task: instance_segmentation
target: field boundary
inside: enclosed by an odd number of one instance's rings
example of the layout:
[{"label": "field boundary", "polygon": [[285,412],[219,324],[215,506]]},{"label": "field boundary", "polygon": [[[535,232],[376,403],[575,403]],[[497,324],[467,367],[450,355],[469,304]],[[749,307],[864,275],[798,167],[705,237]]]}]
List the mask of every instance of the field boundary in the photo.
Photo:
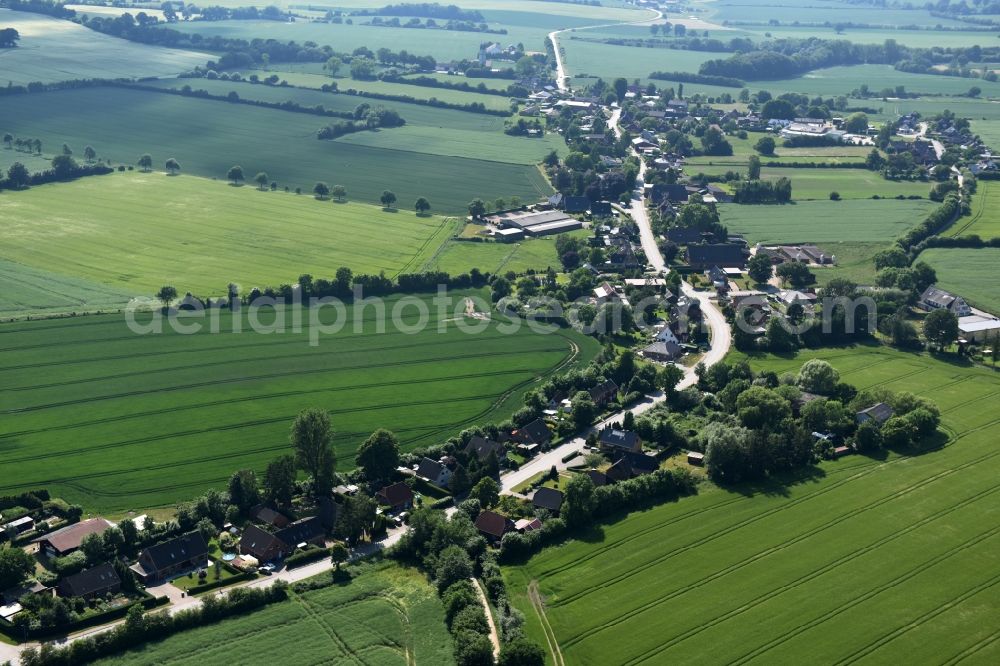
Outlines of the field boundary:
[{"label": "field boundary", "polygon": [[536,579],[532,579],[527,586],[527,594],[532,606],[539,618],[547,644],[555,666],[565,666],[565,662],[562,654],[554,631],[550,625],[544,609],[544,603],[539,593],[538,582]]}]

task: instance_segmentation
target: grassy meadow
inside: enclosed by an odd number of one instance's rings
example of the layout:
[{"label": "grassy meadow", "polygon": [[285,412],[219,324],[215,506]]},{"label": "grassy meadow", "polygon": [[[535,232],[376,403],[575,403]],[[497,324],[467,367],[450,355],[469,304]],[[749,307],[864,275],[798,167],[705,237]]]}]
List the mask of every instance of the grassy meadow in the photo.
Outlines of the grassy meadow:
[{"label": "grassy meadow", "polygon": [[[648,80],[649,74],[655,71],[674,71],[697,72],[700,64],[708,60],[728,57],[726,53],[664,49],[654,49],[623,46],[573,39],[574,32],[561,35],[559,42],[565,52],[567,67],[572,76],[583,76],[602,77],[609,81],[620,76],[630,79]],[[591,37],[590,31],[584,30],[578,34],[584,38]],[[686,92],[690,87],[685,83]],[[730,89],[731,93],[739,90]]]},{"label": "grassy meadow", "polygon": [[[542,335],[522,326],[512,333],[499,327],[504,322],[472,320],[473,332],[462,329],[465,293],[453,293],[454,302],[442,312],[425,297],[430,313],[424,318],[413,304],[400,307],[398,297],[386,299],[385,311],[402,323],[382,322],[374,305],[340,314],[328,307],[319,314],[322,324],[344,323],[339,332],[317,335],[318,344],[310,345],[313,312],[302,313],[300,331],[295,331],[295,313],[284,312],[284,328],[275,312],[256,313],[264,326],[281,328],[279,335],[252,331],[247,312],[233,320],[227,310],[213,335],[206,320],[183,316],[181,324],[202,323],[201,331],[184,336],[165,323],[161,333],[135,334],[122,314],[12,323],[0,325],[0,457],[2,494],[40,486],[96,512],[167,506],[223,484],[233,470],[246,467],[262,470],[271,459],[290,450],[287,433],[295,415],[307,406],[329,410],[336,434],[333,443],[340,471],[352,470],[357,446],[380,426],[396,432],[405,450],[437,443],[474,423],[503,420],[521,405],[519,396],[537,379],[557,369],[588,362],[599,349],[598,342],[569,330]],[[148,323],[152,315],[139,313],[139,323]]]},{"label": "grassy meadow", "polygon": [[102,34],[67,20],[56,19],[39,14],[0,9],[0,26],[17,29],[21,37],[17,48],[0,50],[0,81],[22,86],[32,82],[49,83],[73,79],[102,78],[121,78],[175,75],[207,62],[212,57],[205,53],[140,44]]},{"label": "grassy meadow", "polygon": [[[485,272],[502,273],[509,271],[523,273],[530,269],[543,272],[549,267],[562,270],[555,247],[556,235],[542,238],[531,238],[515,243],[485,242],[469,242],[452,239],[445,243],[429,263],[428,268],[453,273],[463,271],[462,266],[476,266]],[[589,231],[570,231],[570,235],[584,238],[589,235]]]},{"label": "grassy meadow", "polygon": [[891,241],[922,221],[935,205],[928,200],[858,199],[835,201],[827,200],[806,201],[785,205],[756,205],[720,204],[719,209],[722,221],[731,231],[745,235],[750,243],[832,243],[847,240],[862,242]]},{"label": "grassy meadow", "polygon": [[456,228],[458,220],[436,216],[417,216],[406,201],[394,212],[363,203],[320,201],[312,196],[260,191],[253,185],[236,186],[188,175],[127,172],[35,187],[0,197],[0,243],[5,261],[28,268],[23,274],[13,270],[15,288],[0,295],[0,316],[31,306],[40,309],[44,302],[32,303],[30,290],[43,288],[53,276],[68,276],[106,287],[117,294],[151,295],[165,283],[199,295],[223,296],[230,281],[248,288],[292,283],[303,273],[330,277],[340,265],[350,267],[354,272],[391,275],[419,270]]},{"label": "grassy meadow", "polygon": [[[143,152],[152,154],[157,165],[174,156],[188,173],[223,179],[231,165],[241,165],[248,179],[261,170],[280,186],[310,192],[316,180],[345,186],[351,199],[375,203],[385,188],[396,192],[401,206],[409,207],[418,196],[427,196],[436,211],[450,214],[463,213],[468,202],[475,197],[518,196],[527,202],[552,191],[536,166],[434,154],[427,145],[423,152],[357,145],[340,141],[318,141],[315,132],[333,119],[319,116],[124,88],[89,88],[10,97],[0,107],[0,130],[19,136],[38,136],[47,148],[67,143],[79,152],[87,144],[94,146],[100,157],[133,164]],[[435,111],[448,123],[467,123],[456,128],[472,131],[482,123],[497,123],[496,117],[423,107],[410,108],[392,103],[408,119],[419,125],[417,109]],[[480,133],[484,143],[507,138],[496,128]],[[341,96],[309,91],[295,91],[324,96],[332,106]],[[443,127],[435,139],[446,144],[451,133]],[[351,109],[363,100],[347,97]],[[387,135],[398,130],[392,129],[379,132]]]},{"label": "grassy meadow", "polygon": [[[287,663],[293,653],[296,663],[355,663],[387,665],[432,664],[447,666],[454,663],[451,638],[447,631],[443,607],[433,588],[418,571],[387,563],[373,565],[351,566],[351,582],[298,593],[290,592],[290,599],[247,614],[186,631],[95,662],[101,666],[170,664],[198,666],[207,663]],[[329,573],[310,580],[328,580]]]},{"label": "grassy meadow", "polygon": [[921,253],[919,258],[934,268],[938,277],[937,286],[962,296],[972,305],[1000,316],[1000,277],[996,269],[1000,260],[1000,248],[983,248],[975,249],[953,248],[931,248]]},{"label": "grassy meadow", "polygon": [[[785,483],[746,485],[727,490],[705,485],[697,496],[636,513],[591,531],[585,538],[544,550],[524,565],[504,568],[514,603],[526,614],[528,632],[543,645],[557,646],[562,659],[550,663],[582,664],[699,663],[896,663],[910,661],[993,663],[1000,658],[996,629],[996,587],[1000,580],[1000,511],[995,480],[1000,462],[998,414],[988,408],[1000,390],[1000,377],[982,368],[874,346],[814,351],[783,358],[763,355],[750,360],[755,369],[796,370],[811,356],[830,360],[846,381],[860,388],[878,386],[913,392],[936,400],[943,417],[942,447],[918,455],[872,458],[856,455],[820,464]],[[527,590],[537,588],[534,604]]]},{"label": "grassy meadow", "polygon": [[884,179],[879,173],[863,169],[849,169],[845,168],[829,169],[819,169],[779,167],[762,167],[761,178],[765,180],[775,180],[783,176],[792,181],[792,197],[794,201],[817,200],[829,200],[830,192],[837,191],[843,199],[870,199],[876,195],[882,198],[893,198],[901,195],[905,197],[914,196],[927,197],[931,187],[930,183],[917,181],[892,181]]}]

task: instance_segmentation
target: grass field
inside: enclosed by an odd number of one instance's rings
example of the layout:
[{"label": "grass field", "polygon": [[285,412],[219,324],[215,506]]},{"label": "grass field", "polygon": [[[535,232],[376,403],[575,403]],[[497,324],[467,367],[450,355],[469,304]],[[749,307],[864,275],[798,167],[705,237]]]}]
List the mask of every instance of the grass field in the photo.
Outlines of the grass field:
[{"label": "grass field", "polygon": [[[350,568],[355,575],[350,582],[301,593],[291,593],[291,598],[246,615],[177,634],[116,656],[93,662],[102,666],[125,665],[133,666],[169,664],[198,666],[205,663],[286,664],[293,653],[295,664],[355,663],[385,665],[453,665],[451,638],[446,630],[444,609],[433,588],[419,572],[387,563]],[[318,580],[329,578],[324,573]]]},{"label": "grass field", "polygon": [[774,206],[723,204],[719,206],[721,218],[730,231],[744,234],[751,243],[822,243],[848,240],[866,242],[890,241],[901,235],[924,219],[934,206],[933,202],[925,200],[884,200],[856,199],[833,202],[828,199],[801,202],[790,205]]},{"label": "grass field", "polygon": [[[453,273],[467,271],[470,266],[476,266],[482,270],[497,273],[511,271],[521,274],[530,269],[543,272],[550,267],[561,270],[555,247],[555,236],[529,239],[516,243],[487,243],[467,242],[451,240],[444,245],[426,267]],[[591,232],[580,230],[569,234],[577,237],[586,238]]]},{"label": "grass field", "polygon": [[[465,332],[457,324],[464,309],[462,294],[452,294],[455,300],[444,313],[431,303],[426,326],[420,327],[421,316],[413,304],[401,309],[389,298],[384,311],[397,314],[402,325],[384,322],[380,333],[374,304],[357,314],[352,306],[339,320],[346,323],[339,333],[319,336],[318,345],[309,345],[311,312],[303,313],[300,332],[295,332],[293,314],[286,314],[287,330],[280,334],[254,334],[244,312],[241,333],[236,333],[228,316],[219,325],[220,334],[210,334],[207,323],[198,334],[182,335],[165,325],[162,334],[133,334],[121,314],[0,325],[0,463],[4,470],[0,493],[28,487],[44,487],[95,512],[167,506],[224,483],[235,468],[251,467],[260,471],[272,458],[289,450],[288,430],[296,413],[310,406],[329,410],[336,434],[334,444],[340,471],[353,469],[355,448],[373,431],[381,426],[397,432],[405,449],[440,442],[471,424],[502,420],[520,406],[519,396],[539,377],[572,363],[587,363],[600,348],[595,341],[570,330],[544,335],[522,326],[513,334],[500,328],[502,321],[478,322],[481,332]],[[338,319],[335,311],[326,307],[321,320],[328,324]],[[262,314],[266,326],[274,315]]]},{"label": "grass field", "polygon": [[956,20],[934,16],[926,9],[910,9],[831,3],[804,4],[796,0],[768,0],[766,4],[756,0],[721,0],[701,5],[711,10],[711,20],[716,22],[729,21],[742,21],[765,22],[774,18],[786,24],[795,21],[803,23],[860,23],[893,26],[900,25],[934,26],[938,25],[951,26],[966,25]]},{"label": "grass field", "polygon": [[[317,180],[345,185],[352,199],[376,203],[384,188],[396,192],[401,205],[408,207],[419,196],[426,196],[438,212],[463,213],[470,199],[517,195],[527,202],[552,191],[537,167],[357,145],[336,141],[318,141],[314,133],[330,119],[312,115],[122,88],[92,88],[8,97],[0,107],[0,129],[21,136],[38,136],[48,148],[68,143],[80,152],[85,144],[93,145],[101,157],[133,164],[142,153],[151,153],[159,166],[170,156],[179,160],[185,172],[222,179],[234,163],[242,166],[248,178],[263,170],[282,187],[310,191]],[[441,110],[441,117],[451,121],[474,123],[499,120],[493,117]],[[492,141],[490,133],[483,133],[484,142]],[[447,130],[442,130],[440,140],[447,139]],[[353,109],[357,99],[347,99]],[[309,90],[297,92],[324,95]],[[341,96],[326,95],[334,101]],[[506,138],[497,129],[496,137]]]},{"label": "grass field", "polygon": [[123,78],[173,75],[206,63],[210,58],[209,54],[140,44],[102,34],[69,21],[56,19],[38,14],[0,9],[0,26],[15,28],[21,37],[18,47],[0,50],[0,81],[23,85],[37,81],[45,83],[76,79],[97,78]]},{"label": "grass field", "polygon": [[930,190],[930,183],[915,181],[892,181],[882,178],[879,173],[861,169],[821,169],[774,167],[763,167],[761,171],[761,179],[772,180],[782,177],[790,179],[792,183],[792,197],[794,201],[815,200],[829,200],[830,192],[837,191],[843,199],[870,199],[874,194],[886,199],[902,195],[927,197]]},{"label": "grass field", "polygon": [[972,305],[1000,316],[1000,277],[996,269],[1000,260],[1000,248],[961,249],[953,248],[931,248],[920,254],[920,260],[926,262],[935,269],[938,279],[937,285],[941,288],[961,295]]},{"label": "grass field", "polygon": [[823,286],[836,278],[844,278],[861,285],[874,285],[876,274],[873,259],[875,253],[886,248],[888,243],[857,242],[848,240],[832,243],[824,243],[823,248],[836,256],[837,262],[836,266],[830,266],[815,270],[817,286]]},{"label": "grass field", "polygon": [[761,132],[750,132],[747,139],[741,139],[736,136],[728,136],[727,141],[733,146],[733,156],[693,156],[685,159],[686,170],[693,174],[700,172],[708,174],[721,174],[728,170],[741,171],[745,173],[749,157],[754,155],[760,158],[762,162],[796,163],[807,162],[838,164],[864,162],[872,147],[845,145],[791,148],[782,146],[779,138],[774,156],[762,156],[753,148],[762,137],[769,136],[775,138],[773,134]]},{"label": "grass field", "polygon": [[456,229],[457,219],[430,216],[420,217],[408,209],[391,212],[367,204],[318,201],[311,195],[262,192],[251,186],[238,187],[193,176],[130,172],[35,187],[0,198],[0,257],[39,272],[40,279],[14,271],[27,290],[22,297],[18,288],[0,295],[0,316],[32,305],[31,290],[44,288],[53,274],[91,282],[118,294],[151,295],[165,283],[200,295],[223,296],[230,281],[248,288],[292,283],[303,273],[329,277],[342,265],[358,273],[389,274],[418,270]]},{"label": "grass field", "polygon": [[972,214],[967,218],[960,218],[955,225],[946,231],[944,235],[952,236],[978,235],[985,240],[1000,236],[1000,181],[978,180],[976,192],[972,199]]},{"label": "grass field", "polygon": [[996,31],[907,30],[890,27],[880,28],[847,28],[841,34],[836,33],[833,26],[814,27],[783,25],[781,26],[741,26],[738,32],[711,35],[718,38],[747,37],[756,40],[768,39],[764,33],[770,33],[773,38],[800,38],[818,37],[822,39],[843,39],[859,44],[883,44],[886,39],[894,39],[897,43],[914,48],[963,48],[979,45],[984,47],[995,45]]},{"label": "grass field", "polygon": [[[997,628],[1000,538],[997,474],[1000,461],[998,413],[988,407],[1000,392],[1000,375],[961,364],[874,346],[803,353],[790,358],[762,357],[751,360],[756,369],[795,370],[810,356],[825,358],[839,369],[844,380],[861,388],[875,386],[912,391],[937,401],[949,441],[944,448],[913,457],[891,455],[883,459],[853,456],[819,465],[786,485],[774,483],[723,490],[706,486],[698,496],[637,513],[593,531],[585,539],[545,550],[524,565],[505,569],[509,592],[528,618],[527,631],[539,641],[557,643],[565,664],[714,663],[897,663],[909,661],[984,664],[1000,660]],[[529,585],[538,587],[541,616],[528,599]]]},{"label": "grass field", "polygon": [[[657,71],[697,72],[700,64],[708,60],[727,57],[728,53],[642,48],[590,42],[572,38],[573,32],[561,36],[559,42],[565,52],[567,69],[572,76],[591,76],[602,77],[609,81],[621,76],[630,80],[635,79],[647,80],[650,73]],[[580,31],[579,36],[590,37],[590,31]],[[685,92],[690,87],[685,83]],[[739,91],[730,88],[730,93]]]},{"label": "grass field", "polygon": [[876,93],[885,88],[893,88],[902,84],[909,93],[922,93],[940,95],[963,95],[973,86],[981,87],[984,96],[1000,96],[1000,83],[974,79],[928,74],[920,74],[897,71],[891,65],[856,65],[833,67],[811,71],[799,78],[755,82],[755,87],[764,88],[776,94],[780,92],[795,92],[828,96],[848,94],[862,84],[867,84],[870,90]]}]

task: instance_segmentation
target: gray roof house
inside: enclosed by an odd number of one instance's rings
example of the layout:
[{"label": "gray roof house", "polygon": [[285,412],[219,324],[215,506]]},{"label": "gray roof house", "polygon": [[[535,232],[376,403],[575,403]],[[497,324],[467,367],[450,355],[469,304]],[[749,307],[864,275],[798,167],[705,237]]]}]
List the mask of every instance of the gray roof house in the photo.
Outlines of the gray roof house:
[{"label": "gray roof house", "polygon": [[860,424],[873,419],[879,424],[883,423],[893,416],[893,408],[885,403],[878,403],[868,408],[857,412],[856,417],[858,423]]}]

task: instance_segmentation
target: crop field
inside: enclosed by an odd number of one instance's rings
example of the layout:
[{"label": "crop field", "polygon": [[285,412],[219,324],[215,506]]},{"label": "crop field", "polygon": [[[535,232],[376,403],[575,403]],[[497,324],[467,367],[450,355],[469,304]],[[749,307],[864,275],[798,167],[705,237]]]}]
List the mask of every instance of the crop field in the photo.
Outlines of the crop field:
[{"label": "crop field", "polygon": [[820,464],[794,478],[727,490],[705,485],[698,496],[646,510],[592,530],[585,539],[546,549],[523,565],[504,569],[514,603],[526,614],[528,632],[568,664],[737,663],[890,663],[921,662],[990,664],[1000,660],[997,625],[1000,554],[1000,505],[998,491],[1000,416],[990,407],[1000,390],[1000,377],[991,371],[873,346],[809,352],[782,358],[763,356],[751,359],[754,368],[794,372],[809,357],[823,357],[839,369],[844,380],[860,388],[878,386],[917,393],[935,400],[942,412],[944,434],[919,455],[872,458],[856,455]]},{"label": "crop field", "polygon": [[705,5],[711,12],[711,20],[716,22],[735,21],[766,22],[771,19],[776,19],[784,23],[798,22],[803,23],[861,23],[877,25],[960,26],[967,25],[955,20],[934,16],[929,11],[922,9],[911,10],[833,2],[829,3],[804,4],[799,0],[767,0],[766,4],[757,0],[721,0]]},{"label": "crop field", "polygon": [[[280,68],[272,66],[267,70],[245,70],[240,72],[245,76],[255,73],[262,78],[275,74],[293,86],[318,89],[331,83],[336,83],[341,91],[346,91],[351,89],[379,94],[404,95],[420,99],[436,98],[447,103],[458,104],[483,103],[488,109],[507,111],[511,107],[509,98],[497,95],[428,87],[378,80],[362,80],[352,79],[343,72],[338,72],[336,78],[322,72],[322,65],[318,63],[281,63]],[[506,87],[506,83],[493,80],[473,79],[457,76],[440,75],[442,79],[457,82],[466,82],[474,86],[483,81],[489,88],[502,89]],[[384,104],[393,102],[374,100]],[[194,88],[204,86],[192,84]]]},{"label": "crop field", "polygon": [[[532,269],[543,271],[550,267],[561,270],[555,247],[555,235],[550,237],[529,239],[516,243],[448,241],[431,261],[427,268],[456,274],[467,271],[474,266],[481,270],[496,273],[511,271],[520,274]],[[576,231],[569,234],[583,238],[589,235],[588,231]]]},{"label": "crop field", "polygon": [[174,75],[205,63],[211,58],[208,54],[135,43],[98,33],[70,21],[57,19],[38,14],[0,9],[0,26],[15,28],[22,36],[17,48],[0,50],[0,80],[22,86],[35,81],[46,83],[72,79],[101,78],[120,78]]},{"label": "crop field", "polygon": [[[351,662],[384,665],[432,664],[446,666],[453,663],[452,642],[446,628],[444,609],[433,588],[418,571],[386,563],[351,568],[354,576],[350,582],[299,593],[290,592],[290,599],[247,614],[177,634],[116,656],[93,662],[102,666],[128,665],[133,666],[168,664],[197,666],[207,663],[288,663],[289,654],[294,654],[296,663],[310,664]],[[312,580],[328,579],[330,574],[325,574]]]},{"label": "crop field", "polygon": [[62,313],[66,314],[119,309],[137,294],[126,290],[80,278],[43,270],[0,258],[0,278],[5,288],[0,300],[0,320],[7,318],[16,318],[38,314]]},{"label": "crop field", "polygon": [[[236,318],[226,311],[213,334],[207,318],[181,317],[183,325],[202,323],[199,332],[183,335],[164,323],[161,333],[137,334],[120,314],[13,323],[0,325],[0,465],[4,470],[0,492],[43,486],[96,512],[170,505],[225,482],[235,468],[261,469],[276,456],[290,451],[287,433],[296,413],[309,406],[329,410],[335,431],[334,446],[340,471],[353,469],[355,449],[373,431],[382,426],[397,433],[405,450],[440,442],[473,423],[503,420],[521,405],[519,397],[532,382],[558,368],[589,361],[599,349],[598,343],[571,330],[540,334],[523,325],[513,332],[503,329],[503,321],[465,320],[465,293],[452,293],[452,304],[440,309],[428,296],[415,300],[386,299],[383,318],[374,304],[303,312],[296,331],[296,312],[256,312],[266,332],[252,328],[247,312]],[[336,334],[313,326],[313,316],[324,326],[344,325]],[[144,325],[153,315],[134,315]],[[419,301],[430,311],[421,314]]]},{"label": "crop field", "polygon": [[929,183],[917,181],[892,181],[884,179],[879,173],[861,169],[823,169],[772,167],[762,167],[761,178],[767,180],[785,177],[791,180],[793,201],[828,199],[831,192],[835,191],[839,193],[842,199],[868,199],[876,195],[883,198],[916,196],[927,197],[931,187]]},{"label": "crop field", "polygon": [[[745,172],[749,157],[755,155],[764,163],[776,162],[783,163],[815,163],[838,164],[863,162],[872,149],[870,146],[841,145],[790,148],[781,145],[781,139],[772,134],[761,132],[750,132],[747,139],[741,139],[736,136],[727,136],[726,140],[733,146],[733,156],[694,156],[685,158],[685,164],[689,173],[722,174],[729,170],[741,171]],[[777,144],[774,155],[765,156],[758,153],[753,147],[764,135],[776,139]]]},{"label": "crop field", "polygon": [[983,248],[975,249],[953,248],[932,248],[921,253],[919,258],[934,268],[938,278],[937,285],[943,289],[962,295],[968,302],[974,306],[1000,316],[1000,276],[996,269],[1000,260],[1000,248]]},{"label": "crop field", "polygon": [[[320,201],[311,196],[258,191],[254,186],[233,187],[223,183],[185,175],[171,177],[161,173],[116,174],[36,187],[0,198],[0,242],[4,259],[39,271],[81,279],[132,295],[150,295],[166,283],[199,295],[223,296],[230,281],[248,288],[292,283],[303,273],[330,277],[340,265],[359,273],[395,275],[423,264],[453,232],[459,222],[451,218],[417,216],[411,209],[391,213],[367,204]],[[8,294],[1,294],[0,311],[6,315]],[[21,278],[25,284],[39,286],[28,273]]]},{"label": "crop field", "polygon": [[[337,141],[317,141],[315,131],[332,119],[311,115],[152,92],[119,88],[90,88],[10,97],[0,107],[0,130],[12,132],[16,136],[38,136],[47,147],[69,144],[79,152],[86,143],[94,146],[100,157],[133,164],[144,153],[151,153],[157,166],[171,156],[179,160],[185,172],[223,179],[231,165],[241,165],[249,179],[262,170],[280,186],[311,191],[317,180],[344,185],[352,199],[376,203],[385,188],[396,193],[402,206],[408,207],[418,196],[426,196],[438,212],[462,213],[474,197],[519,196],[527,202],[553,191],[535,166],[355,145]],[[441,110],[442,118],[470,124],[498,121],[496,117]],[[295,93],[325,95],[332,107],[341,96],[300,89]],[[447,130],[442,130],[440,140],[447,141]],[[347,98],[353,109],[358,100]],[[497,130],[495,138],[508,138]]]},{"label": "crop field", "polygon": [[[607,44],[573,39],[573,32],[560,35],[559,42],[565,52],[567,69],[572,76],[602,77],[610,81],[617,77],[624,77],[630,80],[635,79],[648,80],[649,74],[655,71],[670,71],[697,72],[700,64],[708,60],[726,57],[730,54],[711,52],[644,48]],[[703,86],[690,87],[685,83],[685,92],[701,90]],[[579,36],[590,37],[590,31],[581,31]],[[738,93],[737,89],[726,89],[732,94]]]},{"label": "crop field", "polygon": [[[348,94],[325,93],[317,90],[215,80],[200,80],[193,84],[185,83],[187,78],[157,82],[156,87],[178,89],[190,84],[194,90],[203,89],[215,95],[226,95],[231,91],[237,92],[241,98],[271,102],[293,101],[304,106],[318,106],[337,111],[352,111],[360,104],[380,105],[396,110],[407,122],[403,127],[344,135],[334,141],[338,143],[416,153],[456,157],[511,164],[536,165],[551,151],[566,152],[566,143],[559,134],[549,133],[540,138],[514,137],[503,134],[504,118],[494,116],[392,101],[366,98]],[[338,119],[317,117],[317,127]],[[433,89],[397,84],[399,88],[409,88],[417,91]],[[501,97],[478,95],[503,101]]]},{"label": "crop field", "polygon": [[750,243],[823,243],[849,240],[866,242],[891,241],[922,221],[934,207],[934,203],[924,200],[885,200],[857,199],[841,201],[817,200],[777,206],[759,205],[720,204],[719,209],[723,223],[733,232],[744,234]]},{"label": "crop field", "polygon": [[944,235],[951,236],[958,236],[977,235],[984,239],[989,239],[1000,236],[1000,182],[987,180],[978,180],[976,192],[972,198],[972,214],[966,218],[959,218],[955,225],[947,230]]},{"label": "crop field", "polygon": [[824,39],[843,39],[859,44],[882,44],[888,39],[893,39],[899,44],[915,48],[967,48],[975,45],[990,46],[994,44],[996,39],[996,31],[969,31],[924,29],[920,30],[906,30],[889,27],[881,28],[846,28],[838,34],[832,26],[815,27],[783,25],[781,26],[739,26],[741,31],[712,35],[719,38],[730,37],[749,37],[755,41],[766,39],[765,33],[770,33],[773,38],[797,38],[802,39],[813,37]]},{"label": "crop field", "polygon": [[939,95],[965,95],[973,85],[981,88],[983,96],[1000,96],[1000,83],[976,79],[927,74],[920,74],[897,71],[891,65],[865,65],[843,66],[814,70],[798,78],[767,81],[756,81],[754,87],[768,90],[775,94],[782,92],[794,92],[825,96],[846,95],[863,84],[867,84],[872,92],[876,94],[883,89],[903,85],[908,93],[919,93]]}]

